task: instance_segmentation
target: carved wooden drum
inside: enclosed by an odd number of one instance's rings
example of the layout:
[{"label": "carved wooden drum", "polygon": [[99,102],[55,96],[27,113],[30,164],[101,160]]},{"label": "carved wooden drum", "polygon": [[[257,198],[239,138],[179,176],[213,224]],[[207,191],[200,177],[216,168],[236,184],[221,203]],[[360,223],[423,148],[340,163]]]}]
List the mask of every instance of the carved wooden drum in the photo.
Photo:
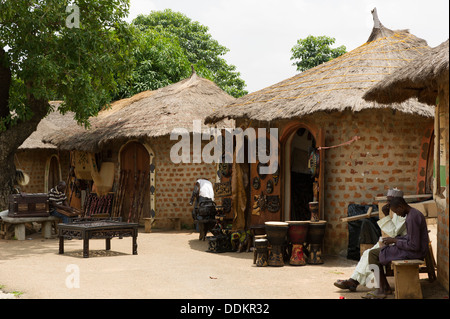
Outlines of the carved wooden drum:
[{"label": "carved wooden drum", "polygon": [[307,241],[309,245],[309,257],[307,261],[310,264],[323,264],[322,255],[322,247],[326,226],[327,221],[323,220],[319,220],[318,222],[310,222],[307,237]]},{"label": "carved wooden drum", "polygon": [[256,264],[257,267],[263,267],[268,266],[268,240],[264,238],[260,238],[262,239],[255,239],[255,246],[257,255]]},{"label": "carved wooden drum", "polygon": [[306,241],[309,226],[310,222],[308,221],[287,221],[288,225],[289,223],[288,234],[289,240],[292,245],[292,252],[290,258],[290,265],[305,265],[306,261],[303,250],[303,246]]},{"label": "carved wooden drum", "polygon": [[265,225],[267,237],[268,240],[271,245],[271,250],[269,254],[268,265],[271,266],[284,266],[283,253],[283,247],[286,243],[286,240],[289,224],[285,222],[265,222]]}]

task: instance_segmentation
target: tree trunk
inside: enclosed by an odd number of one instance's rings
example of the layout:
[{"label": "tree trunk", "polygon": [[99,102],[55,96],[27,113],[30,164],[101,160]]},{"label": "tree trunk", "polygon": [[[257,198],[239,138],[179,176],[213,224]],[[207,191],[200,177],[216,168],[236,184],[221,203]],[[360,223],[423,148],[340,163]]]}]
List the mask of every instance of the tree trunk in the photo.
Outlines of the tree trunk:
[{"label": "tree trunk", "polygon": [[48,107],[48,102],[44,101],[33,101],[35,111],[33,117],[28,121],[19,123],[13,127],[1,132],[0,133],[0,211],[7,209],[8,203],[8,198],[12,191],[15,183],[15,172],[16,170],[14,160],[14,156],[18,148],[36,129],[41,119],[46,115]]},{"label": "tree trunk", "polygon": [[22,123],[6,131],[0,133],[0,211],[7,209],[8,203],[8,198],[12,191],[15,184],[15,172],[16,170],[14,160],[14,156],[18,148],[25,140],[30,135],[35,131],[39,121],[45,116],[45,112],[38,120],[36,115],[32,120],[28,121],[22,125]]},{"label": "tree trunk", "polygon": [[5,149],[3,142],[0,146],[0,155],[1,159],[0,168],[0,211],[7,209],[8,205],[8,197],[11,193],[14,185],[15,170],[14,159],[14,153],[9,153],[13,155],[6,158],[2,155],[8,153]]}]

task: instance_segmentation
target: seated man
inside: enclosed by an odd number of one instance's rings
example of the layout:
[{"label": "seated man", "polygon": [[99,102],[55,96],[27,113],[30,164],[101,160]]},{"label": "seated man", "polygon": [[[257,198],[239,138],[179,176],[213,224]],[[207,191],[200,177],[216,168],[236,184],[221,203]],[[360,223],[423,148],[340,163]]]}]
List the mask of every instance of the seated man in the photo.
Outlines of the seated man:
[{"label": "seated man", "polygon": [[385,298],[387,293],[392,293],[391,289],[385,275],[383,266],[394,260],[413,259],[424,259],[427,253],[429,240],[427,227],[425,218],[421,212],[414,208],[408,205],[402,197],[398,197],[391,200],[389,204],[392,211],[402,217],[406,216],[406,224],[407,234],[404,236],[399,236],[395,238],[389,237],[383,238],[384,247],[371,250],[369,254],[369,264],[376,265],[375,269],[379,269],[379,287],[374,291],[367,294],[365,298],[374,299],[378,299]]},{"label": "seated man", "polygon": [[[382,231],[392,238],[400,235],[406,235],[405,217],[401,217],[394,213],[391,219],[389,213],[390,211],[389,204],[393,197],[403,197],[403,192],[395,188],[393,189],[389,189],[387,193],[387,200],[388,204],[383,206],[382,211],[385,217],[379,220],[377,223]],[[335,286],[344,289],[348,289],[355,292],[358,285],[366,286],[370,282],[373,280],[374,276],[372,271],[370,270],[368,257],[371,250],[379,248],[379,242],[372,247],[372,248],[365,251],[362,255],[351,277],[347,280],[339,280],[334,283]]]},{"label": "seated man", "polygon": [[67,223],[70,221],[69,218],[70,215],[77,216],[74,212],[73,208],[71,208],[67,202],[67,198],[65,194],[66,184],[64,181],[60,181],[56,187],[52,188],[49,192],[49,197],[50,215],[57,217],[62,219],[63,223]]}]

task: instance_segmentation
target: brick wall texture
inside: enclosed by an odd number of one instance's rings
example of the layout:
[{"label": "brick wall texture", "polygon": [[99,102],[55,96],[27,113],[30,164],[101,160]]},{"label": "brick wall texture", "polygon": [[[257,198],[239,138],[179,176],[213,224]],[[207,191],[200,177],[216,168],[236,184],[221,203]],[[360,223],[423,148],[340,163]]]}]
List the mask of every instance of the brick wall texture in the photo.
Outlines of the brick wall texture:
[{"label": "brick wall texture", "polygon": [[[191,225],[192,227],[193,222],[191,214],[193,208],[189,204],[194,185],[197,179],[202,178],[208,179],[214,184],[216,180],[217,172],[216,164],[198,163],[186,163],[174,164],[170,158],[170,149],[177,141],[170,141],[169,137],[159,138],[150,144],[155,152],[156,168],[156,213],[160,217],[178,217],[182,218],[182,224]],[[167,227],[168,221],[161,222],[156,226]],[[191,158],[194,156],[191,151]]]},{"label": "brick wall texture", "polygon": [[361,139],[349,145],[325,150],[325,219],[329,222],[324,242],[326,251],[333,253],[341,253],[347,249],[348,243],[348,232],[347,223],[340,222],[340,217],[347,217],[347,209],[349,204],[376,204],[375,197],[386,195],[388,188],[397,187],[407,194],[415,194],[417,190],[418,167],[423,137],[430,137],[434,119],[400,113],[393,114],[391,110],[366,110],[358,113],[344,112],[337,116],[318,118],[316,123],[325,129],[326,136],[325,145],[336,145],[350,140],[353,136],[358,135]]},{"label": "brick wall texture", "polygon": [[[197,179],[202,178],[210,180],[213,184],[216,180],[217,172],[216,164],[196,163],[182,163],[176,164],[171,161],[170,156],[171,147],[178,141],[171,141],[168,135],[163,137],[145,139],[138,141],[142,144],[148,145],[154,151],[155,177],[155,217],[159,218],[152,227],[159,228],[172,228],[172,221],[165,219],[172,217],[177,217],[181,218],[181,224],[188,228],[193,228],[192,208],[189,204],[194,185]],[[120,165],[118,160],[120,148],[125,144],[122,143],[115,143],[104,148],[103,155],[103,159],[112,161],[116,163],[115,174],[116,172],[115,182],[117,183],[119,177]],[[111,158],[104,157],[108,150],[112,150]],[[191,158],[193,157],[192,150],[192,139],[191,142]]]},{"label": "brick wall texture", "polygon": [[[47,192],[45,189],[45,169],[47,161],[53,155],[57,155],[60,162],[62,179],[66,180],[68,175],[69,163],[69,152],[63,152],[52,149],[29,149],[25,150],[20,150],[16,153],[15,160],[16,169],[21,169],[30,176],[30,181],[28,185],[20,187],[22,192],[31,193],[42,193]],[[54,185],[50,187],[56,186]]]}]

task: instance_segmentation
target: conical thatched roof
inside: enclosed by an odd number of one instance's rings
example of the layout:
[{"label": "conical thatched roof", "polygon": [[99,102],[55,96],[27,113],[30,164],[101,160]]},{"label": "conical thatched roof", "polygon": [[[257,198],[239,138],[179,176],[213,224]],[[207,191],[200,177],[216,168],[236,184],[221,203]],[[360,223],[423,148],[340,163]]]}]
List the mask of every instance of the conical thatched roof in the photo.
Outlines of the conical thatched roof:
[{"label": "conical thatched roof", "polygon": [[385,105],[365,101],[362,97],[364,93],[376,83],[382,80],[387,75],[427,52],[429,48],[425,40],[416,37],[407,30],[392,31],[381,24],[374,8],[374,27],[368,41],[359,47],[335,59],[317,66],[286,80],[238,99],[232,104],[218,110],[206,119],[205,123],[212,123],[227,118],[244,118],[262,121],[269,121],[299,117],[318,112],[343,111],[347,109],[356,112],[371,108],[392,108],[407,113],[418,114],[429,117],[433,116],[433,110],[426,105],[413,101],[407,101],[401,104]]},{"label": "conical thatched roof", "polygon": [[19,150],[34,149],[57,149],[54,145],[45,143],[42,141],[44,136],[55,133],[64,128],[71,125],[75,125],[74,115],[71,111],[63,115],[57,110],[62,101],[51,101],[50,104],[54,109],[54,111],[50,113],[44,118],[39,123],[36,130],[29,136],[19,148]]},{"label": "conical thatched roof", "polygon": [[399,69],[369,90],[363,97],[368,101],[376,101],[380,103],[402,102],[410,98],[416,98],[421,102],[435,106],[438,93],[438,82],[448,86],[449,80],[449,39],[440,45],[434,48],[419,58]]},{"label": "conical thatched roof", "polygon": [[191,77],[182,81],[154,91],[148,91],[142,92],[130,98],[114,102],[109,109],[100,112],[98,116],[90,119],[91,127],[88,131],[79,126],[73,126],[56,134],[45,137],[44,141],[57,145],[60,149],[71,150],[78,150],[94,152],[99,151],[103,144],[113,140],[120,140],[147,137],[157,137],[170,134],[176,128],[184,128],[192,132],[193,120],[203,121],[207,115],[211,114],[213,109],[233,102],[235,98],[229,95],[221,89],[213,82],[198,76],[194,71]]}]

